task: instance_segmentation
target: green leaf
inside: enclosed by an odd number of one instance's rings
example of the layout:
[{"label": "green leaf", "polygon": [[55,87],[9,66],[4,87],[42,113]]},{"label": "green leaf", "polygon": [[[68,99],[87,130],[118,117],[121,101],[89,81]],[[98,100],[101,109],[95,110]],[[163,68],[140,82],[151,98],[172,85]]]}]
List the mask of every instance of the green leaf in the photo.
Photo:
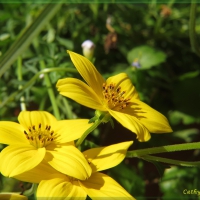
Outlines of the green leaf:
[{"label": "green leaf", "polygon": [[196,118],[192,116],[179,111],[170,111],[169,115],[169,119],[171,124],[176,125],[180,123],[182,123],[186,125],[187,125],[197,122],[197,119]]},{"label": "green leaf", "polygon": [[198,76],[199,76],[200,72],[199,70],[196,71],[188,72],[180,76],[179,77],[180,82],[182,80],[184,80],[190,78],[194,78]]},{"label": "green leaf", "polygon": [[190,142],[194,141],[195,136],[198,136],[200,131],[198,130],[200,129],[194,128],[190,128],[192,129],[187,129],[174,132],[173,135],[176,137],[183,139],[184,141],[189,143]]},{"label": "green leaf", "polygon": [[60,44],[64,46],[65,46],[65,48],[69,50],[73,50],[74,49],[74,45],[72,41],[68,39],[65,39],[60,37],[56,37],[56,39],[59,43]]},{"label": "green leaf", "polygon": [[99,117],[95,116],[91,118],[88,123],[92,123],[95,122],[98,118]]},{"label": "green leaf", "polygon": [[163,62],[165,62],[166,58],[166,54],[164,52],[160,51],[148,46],[141,46],[134,48],[128,52],[127,59],[130,64],[136,60],[138,59],[139,64],[141,65],[141,69],[148,69],[154,66],[156,66]]}]

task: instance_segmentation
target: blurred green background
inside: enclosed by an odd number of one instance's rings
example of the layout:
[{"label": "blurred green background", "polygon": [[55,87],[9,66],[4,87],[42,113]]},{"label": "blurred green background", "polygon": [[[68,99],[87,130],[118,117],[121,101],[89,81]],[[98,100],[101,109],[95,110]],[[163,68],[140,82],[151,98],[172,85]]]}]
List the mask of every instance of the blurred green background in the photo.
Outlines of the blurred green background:
[{"label": "blurred green background", "polygon": [[[190,142],[200,141],[200,56],[192,51],[189,34],[190,3],[178,4],[173,1],[163,4],[159,4],[154,1],[148,3],[107,4],[103,3],[89,4],[85,3],[61,4],[23,3],[0,3],[0,72],[2,69],[2,75],[0,79],[0,120],[17,121],[17,117],[20,111],[20,99],[22,95],[28,110],[44,110],[54,113],[48,92],[49,87],[53,89],[61,119],[72,118],[90,118],[94,116],[94,111],[58,94],[55,85],[58,79],[68,77],[74,77],[81,78],[75,69],[66,51],[67,49],[82,54],[81,44],[88,39],[94,42],[95,46],[94,57],[94,65],[105,78],[118,73],[124,72],[128,74],[140,95],[141,100],[162,113],[168,118],[174,132],[169,134],[152,134],[151,140],[145,143],[139,143],[134,135],[115,121],[115,126],[113,130],[110,124],[103,124],[86,138],[101,146],[129,140],[135,140],[132,149],[138,149]],[[192,168],[180,167],[148,162],[140,159],[133,158],[124,160],[120,165],[106,172],[122,185],[125,189],[137,199],[187,199],[200,199],[197,195],[183,195],[183,189],[192,190],[196,189],[200,191],[200,168]],[[30,187],[30,183],[22,183],[13,179],[1,177],[0,191],[21,191]],[[188,161],[197,161],[200,157],[200,150],[162,154],[158,156]],[[196,24],[195,28],[198,42],[200,31],[200,5],[197,6]],[[51,85],[46,85],[44,74],[39,72],[44,68],[53,69],[47,74]],[[108,22],[114,32],[110,31],[106,26]],[[27,32],[33,22],[35,23],[31,30]],[[23,91],[19,90],[22,86],[27,86]],[[90,147],[85,143],[85,149]],[[9,65],[5,64],[13,59]],[[21,39],[21,43],[15,43]],[[41,18],[37,21],[39,14]],[[1,144],[1,149],[5,147]],[[28,37],[33,34],[32,38]],[[24,48],[20,49],[24,44]],[[33,195],[30,199],[34,199]]]}]

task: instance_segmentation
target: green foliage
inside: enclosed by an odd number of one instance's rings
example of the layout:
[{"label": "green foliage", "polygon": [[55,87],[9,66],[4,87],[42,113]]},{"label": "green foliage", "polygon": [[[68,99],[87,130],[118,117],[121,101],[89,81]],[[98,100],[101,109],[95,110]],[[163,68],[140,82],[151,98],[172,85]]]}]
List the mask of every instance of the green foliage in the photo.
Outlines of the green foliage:
[{"label": "green foliage", "polygon": [[[84,118],[90,119],[94,116],[94,112],[58,94],[55,85],[58,79],[68,77],[80,78],[66,52],[67,49],[82,54],[81,43],[88,38],[95,43],[94,64],[105,78],[118,73],[124,72],[128,74],[136,88],[142,100],[165,115],[169,120],[175,133],[160,135],[152,135],[152,139],[147,143],[140,143],[135,140],[133,147],[137,149],[188,142],[195,142],[200,140],[199,134],[200,126],[200,82],[199,57],[191,51],[188,32],[189,28],[189,4],[173,4],[173,0],[167,6],[168,14],[163,15],[163,8],[161,4],[157,4],[153,1],[146,4],[70,4],[63,3],[57,10],[47,4],[35,3],[25,3],[21,4],[0,4],[0,24],[1,30],[0,39],[0,71],[2,75],[0,79],[0,116],[1,120],[17,121],[17,117],[20,111],[20,97],[24,97],[27,110],[45,110],[53,113],[54,108],[49,97],[49,87],[54,95],[61,119]],[[198,197],[183,194],[184,189],[200,189],[199,177],[200,173],[199,168],[172,167],[166,170],[163,164],[152,162],[157,167],[151,168],[151,163],[142,160],[135,162],[123,163],[106,172],[117,181],[133,195],[139,199],[151,199],[152,195],[156,199],[193,199]],[[109,141],[117,141],[118,137],[106,136],[115,131],[108,124],[102,126],[87,138],[82,147],[84,149],[103,145]],[[1,191],[5,191],[9,188],[19,192],[19,183],[1,176],[1,182],[0,187]],[[112,25],[117,35],[116,45],[106,39],[109,33],[105,25],[109,15],[112,19]],[[187,155],[179,153],[177,158],[189,160],[199,160],[199,151],[191,152]],[[120,136],[123,141],[132,140],[134,136],[121,130]],[[151,180],[160,180],[155,183],[158,187],[155,191],[148,192]],[[47,87],[44,76],[47,73],[51,84]],[[22,80],[18,76],[20,65],[18,59],[22,60],[21,72]],[[138,61],[141,68],[131,66],[133,61]],[[200,10],[198,6],[196,22],[200,21]],[[197,23],[196,32],[200,34],[200,27]],[[13,45],[19,38],[22,38],[20,43]],[[32,23],[35,25],[25,34]],[[45,70],[41,66],[41,61],[45,64]],[[42,14],[44,7],[49,8]],[[150,172],[144,169],[150,168]],[[41,13],[42,17],[37,20]]]},{"label": "green foliage", "polygon": [[200,172],[198,168],[190,168],[187,170],[184,169],[186,168],[180,168],[174,167],[167,170],[166,171],[161,184],[160,185],[162,190],[164,194],[163,198],[166,199],[174,199],[175,196],[177,200],[178,199],[184,199],[188,200],[193,199],[197,199],[199,198],[198,195],[187,194],[183,194],[187,191],[184,192],[184,190],[192,190],[196,189],[199,190],[199,187],[200,183],[199,178]]}]

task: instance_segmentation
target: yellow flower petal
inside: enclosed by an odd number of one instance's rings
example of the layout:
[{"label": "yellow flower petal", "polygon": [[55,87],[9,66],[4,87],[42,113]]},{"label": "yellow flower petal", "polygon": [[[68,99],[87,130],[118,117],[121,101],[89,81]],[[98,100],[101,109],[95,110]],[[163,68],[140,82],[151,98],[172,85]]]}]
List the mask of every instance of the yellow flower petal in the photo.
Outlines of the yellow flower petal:
[{"label": "yellow flower petal", "polygon": [[[143,102],[142,102],[138,100],[134,100],[134,104],[130,107],[137,111],[137,117],[144,126],[152,133],[165,133],[172,132],[172,130],[170,126],[166,117],[160,113]],[[127,110],[127,114],[131,114],[131,110]],[[141,113],[140,111],[141,109]]]},{"label": "yellow flower petal", "polygon": [[43,159],[45,155],[46,149],[44,148],[35,149],[33,146],[29,145],[22,145],[24,146],[18,145],[12,145],[3,149],[0,154],[0,161],[1,159],[0,166],[0,170],[3,175],[6,176],[12,177],[22,173],[26,171],[30,170],[37,166]]},{"label": "yellow flower petal", "polygon": [[109,77],[106,81],[107,84],[111,84],[111,83],[115,84],[115,88],[121,87],[121,91],[125,91],[126,93],[124,95],[125,98],[131,97],[134,98],[139,99],[138,93],[137,92],[130,79],[127,75],[126,73],[122,73],[118,74],[114,76]]},{"label": "yellow flower petal", "polygon": [[92,89],[86,84],[84,82],[74,78],[64,78],[66,79],[62,79],[58,80],[56,87],[57,87],[60,94],[67,97],[72,99],[77,102],[90,108],[102,110],[104,108],[101,103],[100,99]]},{"label": "yellow flower petal", "polygon": [[83,153],[86,158],[91,164],[90,164],[92,168],[92,173],[103,170],[108,169],[117,165],[125,158],[127,149],[132,145],[133,141],[128,141],[130,142],[124,142],[117,144],[111,145],[106,147],[94,148],[83,152]]},{"label": "yellow flower petal", "polygon": [[52,149],[47,151],[45,158],[46,161],[53,167],[60,172],[76,178],[82,180],[84,180],[88,178],[91,174],[91,168],[82,153],[75,147],[71,145],[67,146],[62,146],[57,148],[52,145],[50,145],[49,144],[48,149],[50,149],[49,146],[52,146]]},{"label": "yellow flower petal", "polygon": [[123,188],[114,180],[110,177],[104,174],[97,172],[98,173],[93,173],[91,177],[87,180],[85,181],[81,181],[80,184],[81,186],[92,200],[96,200],[106,198],[104,197],[108,197],[109,200],[120,199],[132,200],[136,199],[134,198]]},{"label": "yellow flower petal", "polygon": [[47,180],[51,178],[50,174],[51,175],[56,174],[59,172],[56,170],[51,166],[44,160],[41,163],[34,168],[19,175],[12,177],[21,181],[34,183],[38,183],[43,180]]},{"label": "yellow flower petal", "polygon": [[55,126],[55,132],[57,133],[57,137],[55,138],[55,142],[57,142],[64,143],[73,141],[81,137],[86,130],[94,124],[92,123],[88,124],[89,120],[87,119],[75,119],[73,120],[66,120],[58,121]]},{"label": "yellow flower petal", "polygon": [[65,175],[65,177],[60,175],[60,178],[59,176],[54,178],[50,180],[47,180],[41,181],[38,187],[36,196],[38,200],[43,200],[41,199],[50,200],[85,200],[87,196],[87,193],[77,184],[73,181],[73,185]]},{"label": "yellow flower petal", "polygon": [[23,125],[26,130],[30,129],[28,128],[34,126],[38,127],[40,123],[42,125],[41,129],[43,129],[47,126],[45,125],[51,126],[58,121],[56,119],[54,116],[47,112],[43,111],[21,111],[18,117],[18,121],[19,121],[21,125]]},{"label": "yellow flower petal", "polygon": [[15,193],[1,193],[0,196],[0,200],[27,200],[29,199],[25,196]]},{"label": "yellow flower petal", "polygon": [[9,144],[16,144],[20,143],[29,144],[29,143],[24,134],[24,131],[23,126],[20,125],[20,124],[13,122],[2,121],[1,123],[0,121],[0,143],[11,145]]},{"label": "yellow flower petal", "polygon": [[86,58],[80,55],[70,51],[67,51],[69,54],[73,63],[80,74],[91,88],[96,92],[99,97],[102,97],[102,86],[105,81],[101,75],[97,70],[93,64]]},{"label": "yellow flower petal", "polygon": [[137,135],[137,139],[141,142],[148,141],[151,137],[149,132],[147,128],[135,117],[124,113],[111,110],[109,110],[109,113],[119,122],[125,127],[133,132]]}]

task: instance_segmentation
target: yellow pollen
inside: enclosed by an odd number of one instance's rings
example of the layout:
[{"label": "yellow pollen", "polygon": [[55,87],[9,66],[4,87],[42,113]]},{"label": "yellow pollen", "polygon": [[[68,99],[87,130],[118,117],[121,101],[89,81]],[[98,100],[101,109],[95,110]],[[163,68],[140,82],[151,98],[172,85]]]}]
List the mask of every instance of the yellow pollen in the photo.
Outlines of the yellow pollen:
[{"label": "yellow pollen", "polygon": [[119,110],[126,108],[129,104],[129,102],[128,101],[132,98],[126,98],[126,100],[124,96],[126,92],[127,91],[120,91],[122,90],[120,86],[118,87],[113,83],[108,84],[104,83],[103,84],[102,89],[103,87],[103,92],[104,100],[106,101],[109,108],[114,109],[112,108],[117,108]]},{"label": "yellow pollen", "polygon": [[30,144],[37,148],[45,147],[46,146],[52,142],[55,138],[55,135],[53,130],[51,130],[51,126],[47,125],[46,126],[46,127],[42,129],[42,125],[41,122],[38,126],[38,129],[34,124],[33,126],[28,128],[29,131],[24,130],[24,133]]}]

